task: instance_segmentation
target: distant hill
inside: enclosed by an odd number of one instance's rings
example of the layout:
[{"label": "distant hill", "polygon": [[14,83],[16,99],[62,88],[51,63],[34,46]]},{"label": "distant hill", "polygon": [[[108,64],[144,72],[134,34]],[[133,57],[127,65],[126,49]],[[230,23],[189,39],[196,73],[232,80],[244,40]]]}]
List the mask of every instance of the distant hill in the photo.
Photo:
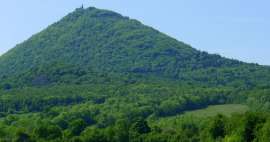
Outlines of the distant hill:
[{"label": "distant hill", "polygon": [[125,81],[130,82],[144,80],[150,81],[154,79],[164,79],[177,82],[191,84],[199,84],[209,86],[223,86],[227,85],[244,86],[248,87],[256,85],[270,85],[270,71],[269,67],[265,67],[254,64],[247,64],[239,61],[227,59],[218,55],[214,55],[199,51],[186,44],[168,36],[150,27],[146,26],[135,20],[124,17],[117,13],[110,11],[97,9],[92,7],[86,9],[80,8],[69,14],[61,20],[53,24],[44,30],[28,39],[0,57],[0,78],[2,86],[5,84],[15,87],[24,86],[30,86],[56,84],[85,84],[110,82],[111,81]]}]

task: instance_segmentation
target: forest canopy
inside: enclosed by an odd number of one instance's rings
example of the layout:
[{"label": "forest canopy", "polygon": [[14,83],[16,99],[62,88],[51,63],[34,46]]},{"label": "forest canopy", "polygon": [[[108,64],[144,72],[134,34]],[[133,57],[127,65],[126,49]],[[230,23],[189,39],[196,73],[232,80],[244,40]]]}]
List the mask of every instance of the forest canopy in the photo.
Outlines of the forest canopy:
[{"label": "forest canopy", "polygon": [[[196,50],[189,45],[179,41],[137,21],[108,10],[102,10],[91,7],[87,9],[79,8],[52,25],[28,39],[0,57],[0,141],[7,142],[58,142],[62,141],[79,142],[227,142],[270,142],[270,122],[269,118],[270,102],[270,67],[247,63],[222,57],[218,55]],[[208,110],[209,106],[219,106],[221,105],[230,109]],[[199,114],[198,110],[202,110],[205,114],[195,116],[186,114]],[[237,106],[237,111],[225,112],[225,110],[235,109],[231,106]],[[239,109],[238,105],[243,106],[243,110]]]}]

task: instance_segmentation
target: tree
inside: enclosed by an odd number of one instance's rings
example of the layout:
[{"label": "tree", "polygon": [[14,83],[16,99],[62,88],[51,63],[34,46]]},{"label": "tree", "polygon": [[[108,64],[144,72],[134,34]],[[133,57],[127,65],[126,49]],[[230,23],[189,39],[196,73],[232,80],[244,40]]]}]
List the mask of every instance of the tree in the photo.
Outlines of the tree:
[{"label": "tree", "polygon": [[76,136],[80,135],[81,132],[87,127],[87,123],[82,119],[79,119],[72,121],[70,125],[71,133]]},{"label": "tree", "polygon": [[62,118],[57,117],[56,120],[55,118],[53,122],[58,125],[61,129],[67,129],[68,127],[68,122]]},{"label": "tree", "polygon": [[225,134],[225,117],[222,115],[220,114],[215,117],[214,118],[210,123],[209,126],[209,132],[213,139],[224,138]]},{"label": "tree", "polygon": [[168,100],[162,101],[161,105],[159,107],[159,112],[158,112],[159,114],[157,115],[162,116],[167,116],[174,115],[180,112],[184,109],[185,105],[184,107],[184,103],[177,101],[179,100],[174,99],[170,99]]},{"label": "tree", "polygon": [[15,142],[32,142],[33,141],[29,135],[22,130],[18,130],[15,135],[16,135],[14,141]]},{"label": "tree", "polygon": [[12,87],[10,84],[7,83],[3,85],[3,89],[5,90],[9,90],[13,88]]},{"label": "tree", "polygon": [[224,138],[224,142],[242,142],[243,141],[242,137],[237,134],[232,134],[234,135],[227,136]]},{"label": "tree", "polygon": [[256,113],[247,113],[245,116],[244,124],[243,135],[246,142],[252,142],[256,137],[256,132],[258,128],[258,126],[262,126],[260,125],[265,122],[265,119],[262,114]]},{"label": "tree", "polygon": [[122,120],[118,120],[115,125],[114,128],[115,132],[116,130],[116,134],[115,138],[116,136],[116,141],[119,142],[124,142],[128,141],[129,137],[129,125],[127,124],[127,120],[123,119],[124,120],[120,119]]},{"label": "tree", "polygon": [[136,120],[134,124],[133,124],[131,128],[132,130],[132,131],[136,132],[140,134],[145,134],[151,132],[151,129],[148,125],[147,121],[143,120],[145,119],[140,118]]},{"label": "tree", "polygon": [[34,131],[35,136],[42,139],[49,140],[60,138],[61,140],[62,136],[62,132],[61,130],[58,126],[48,123],[42,123],[44,124],[40,124]]},{"label": "tree", "polygon": [[83,140],[87,142],[108,142],[113,140],[108,140],[105,135],[103,130],[102,129],[94,128],[89,128],[91,129],[86,129],[83,133]]},{"label": "tree", "polygon": [[262,128],[258,133],[256,137],[257,137],[257,141],[260,142],[270,142],[270,120],[268,120],[263,126]]}]

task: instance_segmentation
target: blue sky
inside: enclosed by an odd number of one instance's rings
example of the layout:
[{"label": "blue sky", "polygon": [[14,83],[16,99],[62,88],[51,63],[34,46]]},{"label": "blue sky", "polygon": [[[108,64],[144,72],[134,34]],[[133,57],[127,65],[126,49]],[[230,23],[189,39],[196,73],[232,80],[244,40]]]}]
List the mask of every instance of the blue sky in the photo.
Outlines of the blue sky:
[{"label": "blue sky", "polygon": [[153,27],[181,41],[183,41],[191,45],[195,48],[213,53],[217,53],[223,56],[249,62],[254,62],[270,66],[270,0],[178,0],[166,0],[161,1],[155,0],[70,0],[9,0],[7,1],[2,1],[0,7],[0,54],[2,54],[19,43],[27,39],[32,35],[40,31],[49,25],[59,20],[67,14],[83,4],[87,7],[92,6],[103,9],[109,9],[130,17],[139,20],[145,24]]}]

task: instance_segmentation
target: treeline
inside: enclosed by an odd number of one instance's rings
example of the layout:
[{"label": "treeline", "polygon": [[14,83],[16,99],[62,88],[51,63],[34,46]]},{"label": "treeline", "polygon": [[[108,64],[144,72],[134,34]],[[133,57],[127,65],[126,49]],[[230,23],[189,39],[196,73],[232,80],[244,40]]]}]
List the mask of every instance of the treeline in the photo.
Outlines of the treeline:
[{"label": "treeline", "polygon": [[2,120],[0,124],[0,141],[30,142],[41,141],[48,141],[55,142],[59,141],[76,142],[268,142],[270,139],[270,121],[268,113],[261,113],[249,112],[239,115],[235,114],[230,117],[219,115],[212,117],[203,119],[199,119],[187,117],[182,117],[177,121],[168,122],[168,126],[173,125],[170,129],[161,127],[154,122],[158,120],[148,119],[144,119],[140,117],[134,117],[131,121],[124,117],[105,127],[103,127],[98,123],[91,119],[91,115],[98,112],[88,110],[88,112],[72,112],[76,114],[70,115],[70,113],[63,112],[60,114],[55,116],[49,115],[44,116],[36,114],[31,114],[23,116],[10,116]]},{"label": "treeline", "polygon": [[[1,112],[0,119],[0,136],[3,140],[10,140],[15,138],[19,141],[24,141],[21,139],[29,139],[37,141],[64,141],[78,138],[88,141],[97,135],[103,135],[104,131],[116,136],[116,133],[123,131],[130,131],[136,128],[141,133],[148,133],[154,129],[147,126],[146,119],[151,118],[158,118],[170,116],[183,113],[185,111],[205,107],[211,104],[222,104],[227,102],[226,97],[230,93],[229,89],[205,88],[196,88],[185,86],[180,87],[173,84],[162,84],[136,83],[127,85],[79,85],[27,88],[4,90],[0,91],[0,108]],[[125,141],[130,135],[125,134],[119,138],[109,138]],[[142,122],[146,126],[140,126]],[[125,129],[120,131],[115,129]],[[136,124],[137,120],[139,124]]]},{"label": "treeline", "polygon": [[[188,141],[199,142],[203,141],[208,142],[215,141],[238,142],[245,141],[264,142],[268,133],[268,114],[254,113],[248,113],[244,115],[235,115],[232,117],[218,116],[214,118],[204,119],[198,118],[181,118],[180,123],[170,122],[165,124],[169,126],[165,128],[157,123],[162,118],[178,115],[186,111],[207,107],[209,105],[231,103],[243,103],[247,102],[253,109],[255,105],[259,108],[253,110],[266,110],[267,108],[269,90],[262,88],[258,88],[251,91],[238,89],[224,88],[209,88],[187,85],[180,86],[172,83],[144,83],[139,83],[108,85],[63,85],[43,87],[30,87],[17,89],[3,90],[0,91],[0,138],[4,141],[58,141],[107,142],[119,142],[123,141],[138,142],[146,141],[153,142],[161,142]],[[252,138],[247,137],[252,134]]]},{"label": "treeline", "polygon": [[[180,141],[187,142],[214,142],[218,141],[231,142],[262,142],[266,141],[269,132],[268,118],[270,115],[266,113],[249,113],[242,115],[234,115],[230,117],[219,115],[213,118],[175,118],[182,120],[176,121],[166,122],[167,128],[157,123],[162,118],[178,115],[186,111],[207,107],[209,105],[229,103],[248,103],[253,111],[263,110],[267,109],[268,98],[269,90],[261,88],[251,91],[246,91],[228,88],[210,88],[187,86],[179,86],[174,84],[134,83],[126,85],[78,85],[42,87],[33,87],[0,91],[0,107],[1,111],[0,116],[0,138],[4,141],[34,141],[58,141],[107,142],[140,142],[144,141],[149,142],[176,142]],[[256,107],[252,107],[256,105],[258,109],[252,109]]]},{"label": "treeline", "polygon": [[112,86],[104,85],[79,85],[59,86],[35,88],[26,88],[0,91],[0,111],[2,115],[33,112],[42,112],[56,106],[66,106],[91,102],[95,106],[110,106],[116,110],[132,104],[133,107],[147,109],[147,115],[154,114],[160,116],[168,116],[177,114],[186,111],[205,107],[212,104],[222,104],[229,101],[228,97],[232,92],[228,89],[207,88],[180,87],[176,85],[168,84],[167,85],[139,83],[127,85],[110,85]]}]

